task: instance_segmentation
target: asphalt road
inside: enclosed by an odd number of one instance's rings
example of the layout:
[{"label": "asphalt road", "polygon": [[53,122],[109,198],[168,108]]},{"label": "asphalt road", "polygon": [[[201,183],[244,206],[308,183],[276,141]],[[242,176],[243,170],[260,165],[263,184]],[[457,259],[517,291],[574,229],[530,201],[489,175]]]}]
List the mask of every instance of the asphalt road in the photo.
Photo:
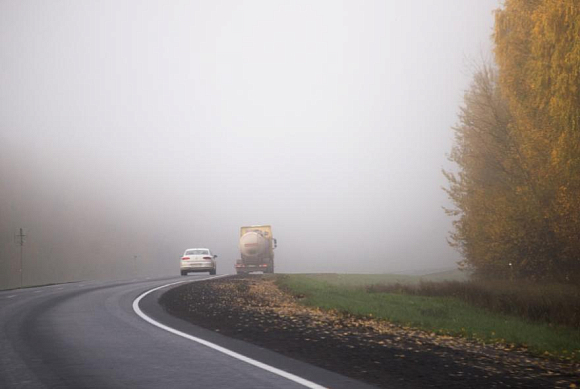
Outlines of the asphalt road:
[{"label": "asphalt road", "polygon": [[[158,327],[138,316],[133,307],[134,300],[147,291],[172,282],[200,280],[209,276],[195,276],[108,282],[83,282],[6,291],[0,292],[0,388],[288,388],[321,387],[344,388],[369,387],[364,384],[342,376],[221,335],[212,331],[205,330],[168,315],[158,306],[157,301],[164,288],[150,293],[139,302],[139,307],[145,315],[160,323],[181,332],[181,336]],[[274,368],[273,372],[194,341],[190,338],[206,340]],[[305,380],[306,384],[300,383],[276,373],[276,368]]]}]

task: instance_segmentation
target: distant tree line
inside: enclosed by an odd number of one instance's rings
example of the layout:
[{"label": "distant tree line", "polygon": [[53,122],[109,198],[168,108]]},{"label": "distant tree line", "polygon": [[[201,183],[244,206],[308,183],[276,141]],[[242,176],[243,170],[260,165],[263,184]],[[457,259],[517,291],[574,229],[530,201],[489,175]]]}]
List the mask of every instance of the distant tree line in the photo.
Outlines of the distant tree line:
[{"label": "distant tree line", "polygon": [[478,276],[485,277],[574,282],[580,282],[580,2],[576,0],[506,0],[502,9],[496,11],[494,39],[496,65],[483,64],[476,72],[470,89],[466,92],[455,132],[456,140],[449,158],[460,167],[457,173],[444,172],[450,185],[447,190],[456,207],[446,211],[455,218],[450,243],[459,249],[463,256],[462,266],[472,268]]}]

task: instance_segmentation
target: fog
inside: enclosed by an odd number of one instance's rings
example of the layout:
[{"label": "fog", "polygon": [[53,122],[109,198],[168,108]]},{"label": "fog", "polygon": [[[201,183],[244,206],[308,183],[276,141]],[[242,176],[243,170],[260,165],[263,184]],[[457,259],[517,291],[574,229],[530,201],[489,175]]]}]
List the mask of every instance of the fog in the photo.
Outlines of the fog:
[{"label": "fog", "polygon": [[453,169],[445,157],[451,148],[458,109],[471,77],[469,63],[489,53],[494,11],[500,1],[254,1],[249,2],[147,1],[3,1],[0,9],[0,288],[19,286],[20,247],[14,235],[23,227],[27,236],[22,253],[25,285],[86,279],[178,274],[179,257],[187,247],[210,247],[218,256],[218,273],[233,273],[240,225],[271,224],[278,243],[275,268],[280,272],[329,272],[374,273],[422,271],[453,268],[460,256],[445,242],[452,223],[441,207],[451,205],[441,187],[447,185],[440,169]]}]

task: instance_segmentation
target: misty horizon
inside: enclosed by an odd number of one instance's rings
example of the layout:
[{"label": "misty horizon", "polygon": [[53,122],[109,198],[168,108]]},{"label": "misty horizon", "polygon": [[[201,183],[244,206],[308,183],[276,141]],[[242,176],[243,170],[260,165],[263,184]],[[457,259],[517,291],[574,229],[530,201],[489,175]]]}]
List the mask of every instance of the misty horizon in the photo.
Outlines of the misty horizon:
[{"label": "misty horizon", "polygon": [[23,227],[27,236],[23,251],[25,285],[88,279],[178,274],[180,256],[187,248],[208,247],[218,256],[218,273],[234,273],[240,226],[270,224],[277,242],[275,271],[294,273],[318,272],[383,273],[455,268],[461,256],[446,243],[452,221],[441,208],[452,206],[443,189],[448,184],[440,170],[454,168],[445,155],[451,151],[454,124],[471,77],[470,62],[490,52],[494,9],[499,8],[499,1],[435,2],[210,2],[51,2],[25,1],[0,3],[0,202],[0,288],[18,287],[20,250],[14,235]]}]

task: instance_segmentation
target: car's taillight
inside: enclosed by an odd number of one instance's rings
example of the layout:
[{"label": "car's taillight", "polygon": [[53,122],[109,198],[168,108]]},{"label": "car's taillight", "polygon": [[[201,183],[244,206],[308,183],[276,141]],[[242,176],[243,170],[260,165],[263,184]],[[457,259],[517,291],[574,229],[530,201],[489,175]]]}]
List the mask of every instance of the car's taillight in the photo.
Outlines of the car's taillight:
[{"label": "car's taillight", "polygon": [[210,260],[213,258],[209,256],[205,256],[204,258],[203,256],[203,259]]},{"label": "car's taillight", "polygon": [[183,258],[182,256],[182,260],[188,260],[191,258],[189,257],[184,256]]}]

